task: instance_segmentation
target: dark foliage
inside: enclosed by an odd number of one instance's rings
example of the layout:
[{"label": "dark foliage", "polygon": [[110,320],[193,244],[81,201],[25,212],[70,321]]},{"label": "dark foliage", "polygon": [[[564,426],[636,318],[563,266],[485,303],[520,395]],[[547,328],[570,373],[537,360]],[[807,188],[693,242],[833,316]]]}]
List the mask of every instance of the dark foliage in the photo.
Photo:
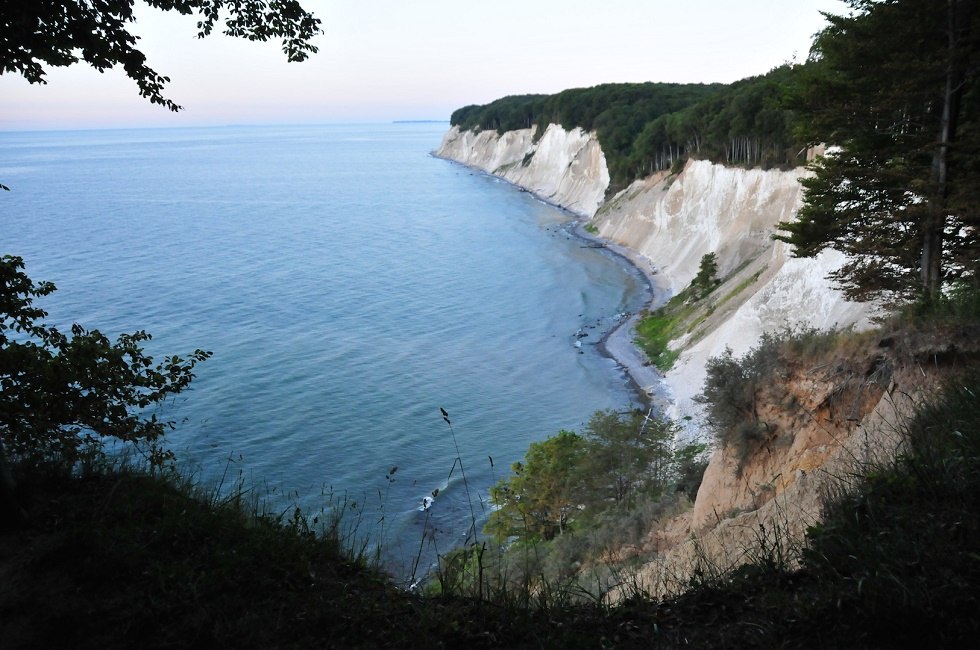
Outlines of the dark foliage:
[{"label": "dark foliage", "polygon": [[876,468],[861,477],[857,485],[829,502],[822,523],[809,531],[809,546],[804,559],[805,570],[813,575],[823,589],[815,604],[853,629],[856,641],[864,644],[954,647],[980,632],[980,620],[976,615],[980,602],[980,517],[980,374],[952,378],[941,397],[924,407],[903,426],[906,443],[904,451],[892,465]]},{"label": "dark foliage", "polygon": [[780,224],[780,239],[794,245],[796,256],[810,257],[829,247],[846,253],[848,262],[832,276],[851,298],[861,300],[884,298],[900,302],[920,298],[935,302],[949,282],[968,278],[976,282],[980,255],[980,225],[977,215],[980,181],[980,100],[980,14],[974,0],[906,0],[892,1],[848,0],[853,13],[847,16],[828,16],[830,25],[819,35],[796,90],[794,104],[802,114],[800,135],[813,143],[824,142],[840,148],[812,166],[816,176],[804,180],[805,202],[797,220]]},{"label": "dark foliage", "polygon": [[537,126],[537,137],[550,123],[597,132],[609,165],[613,189],[622,188],[634,179],[672,166],[690,156],[707,158],[731,164],[768,165],[795,164],[800,143],[793,137],[794,117],[783,100],[797,73],[795,67],[785,65],[763,76],[743,80],[729,86],[718,84],[607,84],[588,88],[567,90],[554,95],[527,95],[506,97],[483,106],[473,105],[458,109],[452,114],[451,123],[463,129],[494,129],[500,132]]},{"label": "dark foliage", "polygon": [[[64,1],[42,0],[0,0],[0,73],[20,74],[31,83],[45,83],[45,66],[60,67],[83,61],[101,72],[118,65],[138,84],[140,95],[171,110],[178,111],[181,107],[162,94],[169,78],[158,73],[147,64],[146,57],[137,47],[138,37],[130,31],[129,24],[134,22],[134,0]],[[298,0],[142,0],[145,4],[161,10],[199,16],[197,37],[203,38],[214,30],[225,12],[223,34],[255,41],[282,39],[282,49],[289,61],[302,61],[318,50],[310,41],[321,32],[319,19],[303,9]]]},{"label": "dark foliage", "polygon": [[151,336],[144,331],[121,335],[114,343],[97,330],[87,330],[75,323],[69,336],[42,321],[46,314],[34,301],[55,291],[53,283],[34,283],[24,272],[22,259],[6,255],[0,259],[0,445],[0,470],[9,456],[20,461],[60,460],[70,466],[77,462],[83,450],[98,451],[104,439],[112,438],[140,446],[156,464],[170,455],[156,443],[173,424],[145,411],[185,389],[193,378],[196,364],[210,357],[210,352],[196,350],[187,357],[170,356],[157,363],[141,347]]},{"label": "dark foliage", "polygon": [[553,540],[584,520],[596,521],[603,513],[628,512],[646,502],[657,502],[671,487],[690,492],[700,480],[699,469],[703,472],[702,454],[704,445],[690,445],[675,450],[672,443],[678,427],[666,417],[635,411],[624,413],[597,411],[590,419],[582,435],[564,430],[546,440],[531,444],[523,462],[514,463],[511,477],[503,479],[491,489],[491,501],[498,507],[489,518],[486,531],[500,541],[515,537],[524,540]]}]

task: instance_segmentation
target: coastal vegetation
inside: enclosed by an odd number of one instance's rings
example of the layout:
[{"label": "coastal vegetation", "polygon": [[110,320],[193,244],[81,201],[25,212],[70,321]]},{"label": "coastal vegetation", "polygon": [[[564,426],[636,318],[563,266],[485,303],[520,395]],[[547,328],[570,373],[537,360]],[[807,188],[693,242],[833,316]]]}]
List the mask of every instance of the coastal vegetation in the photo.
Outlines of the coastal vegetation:
[{"label": "coastal vegetation", "polygon": [[489,539],[457,549],[443,557],[432,588],[435,593],[450,593],[484,598],[496,593],[517,593],[540,586],[562,591],[562,599],[600,598],[622,578],[611,559],[624,547],[641,544],[652,522],[681,511],[690,504],[696,494],[706,461],[704,444],[696,443],[675,447],[674,440],[678,427],[669,419],[651,412],[635,410],[626,412],[601,411],[594,414],[581,434],[564,430],[545,440],[531,445],[522,462],[513,463],[511,476],[501,480],[489,492],[494,509],[484,529]]},{"label": "coastal vegetation", "polygon": [[980,225],[976,216],[980,193],[980,97],[976,83],[980,68],[980,12],[973,1],[879,2],[851,0],[852,15],[827,17],[830,24],[817,38],[797,93],[806,117],[798,126],[809,142],[828,142],[837,148],[811,166],[814,176],[802,180],[805,190],[804,204],[796,220],[779,224],[780,239],[793,245],[795,256],[810,257],[829,247],[847,254],[847,262],[832,276],[851,299],[865,300],[877,298],[899,302],[917,299],[938,300],[950,285],[963,280],[976,284],[980,270]]},{"label": "coastal vegetation", "polygon": [[[729,347],[720,355],[709,359],[706,365],[706,375],[702,392],[694,400],[705,407],[706,427],[713,437],[716,446],[733,449],[740,467],[764,443],[772,439],[778,427],[764,418],[763,410],[766,405],[779,403],[783,412],[794,409],[795,399],[786,392],[786,381],[773,381],[777,377],[788,378],[794,366],[807,365],[815,366],[825,362],[829,353],[854,334],[848,331],[821,331],[809,328],[787,328],[775,333],[764,333],[759,343],[745,354],[736,358]],[[872,376],[864,378],[871,387],[883,381],[888,377]],[[836,388],[842,393],[848,389],[845,380]]]},{"label": "coastal vegetation", "polygon": [[165,432],[174,427],[174,422],[161,420],[149,409],[187,388],[193,378],[196,364],[209,358],[212,353],[198,349],[185,358],[172,354],[159,363],[143,351],[142,344],[151,337],[144,331],[120,335],[115,343],[100,332],[74,324],[69,336],[43,321],[48,314],[33,303],[56,290],[50,282],[35,283],[23,272],[24,260],[10,255],[0,258],[0,422],[0,524],[26,516],[14,497],[15,485],[9,467],[8,455],[21,466],[57,462],[70,469],[83,459],[102,454],[107,439],[127,443],[146,458],[151,469],[173,459],[173,453],[161,444]]},{"label": "coastal vegetation", "polygon": [[[698,473],[689,471],[684,463],[694,461],[706,447],[697,444],[675,451],[672,444],[678,428],[669,419],[640,411],[621,413],[601,411],[593,415],[581,435],[565,430],[541,442],[532,443],[523,461],[512,465],[512,476],[501,480],[491,491],[490,498],[495,507],[485,529],[500,544],[512,538],[548,541],[599,520],[609,511],[633,511],[645,500],[658,500],[684,476]],[[697,485],[686,485],[685,490],[691,498],[696,493]]]},{"label": "coastal vegetation", "polygon": [[680,353],[679,349],[669,347],[670,341],[687,332],[691,331],[713,310],[713,306],[706,305],[708,298],[723,281],[718,277],[717,255],[713,253],[707,253],[701,259],[698,272],[687,287],[660,307],[644,314],[636,325],[637,343],[644,351],[651,363],[663,372],[670,370]]},{"label": "coastal vegetation", "polygon": [[[905,444],[893,460],[863,466],[827,504],[821,523],[810,529],[801,557],[793,560],[771,545],[746,550],[746,563],[735,571],[719,572],[707,564],[692,566],[690,585],[683,593],[657,600],[631,588],[631,564],[612,553],[575,564],[557,542],[571,544],[578,521],[548,542],[512,541],[507,552],[512,564],[493,565],[491,540],[478,541],[444,559],[438,594],[425,596],[400,590],[351,546],[341,517],[288,510],[270,513],[242,485],[226,494],[204,491],[171,472],[152,472],[100,458],[68,469],[63,463],[14,464],[19,496],[31,515],[25,523],[0,534],[0,630],[6,647],[148,648],[199,645],[251,647],[468,645],[474,647],[613,646],[622,647],[771,647],[776,645],[872,647],[913,642],[955,647],[975,639],[979,549],[977,524],[980,466],[980,375],[965,368],[951,376],[946,389],[900,424]],[[667,491],[677,500],[644,510],[633,494],[637,530],[683,506],[681,495]],[[603,414],[594,425],[628,428],[643,416]],[[592,534],[612,539],[623,531],[599,518]],[[603,596],[611,588],[623,590],[624,598],[614,607]],[[615,481],[605,484],[607,503],[615,503]],[[500,574],[520,579],[498,581]]]}]

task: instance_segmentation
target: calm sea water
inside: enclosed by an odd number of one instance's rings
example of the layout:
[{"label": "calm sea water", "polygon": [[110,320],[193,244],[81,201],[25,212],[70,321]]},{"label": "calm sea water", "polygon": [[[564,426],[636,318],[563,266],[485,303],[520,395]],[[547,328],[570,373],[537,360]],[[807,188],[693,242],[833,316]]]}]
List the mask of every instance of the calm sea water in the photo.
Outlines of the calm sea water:
[{"label": "calm sea water", "polygon": [[[24,256],[31,277],[55,282],[59,290],[42,304],[56,325],[78,322],[111,335],[145,328],[155,336],[149,347],[156,354],[184,353],[198,347],[214,351],[190,389],[166,406],[164,416],[181,421],[168,442],[204,482],[215,482],[227,471],[316,510],[326,490],[358,502],[363,530],[379,535],[384,514],[385,553],[393,570],[403,572],[424,541],[423,565],[434,557],[462,540],[471,519],[452,436],[438,409],[449,411],[477,514],[483,516],[478,499],[532,443],[565,428],[579,429],[595,409],[625,407],[631,398],[625,376],[591,344],[626,310],[637,309],[643,282],[619,261],[568,236],[569,216],[498,180],[433,157],[446,124],[394,124],[361,126],[267,127],[13,133],[0,133],[0,181],[13,189],[0,194],[0,253]],[[441,492],[428,511],[419,509],[423,498],[438,488]],[[589,335],[575,346],[580,329]]]}]

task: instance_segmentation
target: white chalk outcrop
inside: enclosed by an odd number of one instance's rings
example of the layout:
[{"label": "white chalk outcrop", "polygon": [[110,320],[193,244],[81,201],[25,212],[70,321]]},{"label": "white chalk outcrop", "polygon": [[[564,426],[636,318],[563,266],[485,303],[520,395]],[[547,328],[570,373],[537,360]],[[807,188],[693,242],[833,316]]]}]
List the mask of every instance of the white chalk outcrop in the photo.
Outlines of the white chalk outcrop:
[{"label": "white chalk outcrop", "polygon": [[455,126],[448,131],[435,154],[487,172],[507,180],[548,201],[582,216],[592,217],[601,204],[610,179],[604,154],[595,136],[578,128],[568,131],[557,125],[550,125],[536,143],[534,139],[534,128],[506,132],[500,136],[496,131],[461,131]]}]

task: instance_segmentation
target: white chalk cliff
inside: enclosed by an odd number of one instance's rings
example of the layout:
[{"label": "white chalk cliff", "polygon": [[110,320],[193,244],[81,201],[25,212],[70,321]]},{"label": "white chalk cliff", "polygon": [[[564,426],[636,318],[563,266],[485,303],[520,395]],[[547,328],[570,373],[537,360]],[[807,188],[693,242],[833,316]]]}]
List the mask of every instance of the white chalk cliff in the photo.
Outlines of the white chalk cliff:
[{"label": "white chalk cliff", "polygon": [[670,295],[684,289],[697,273],[702,256],[713,251],[718,257],[719,275],[729,280],[711,296],[718,308],[705,325],[696,334],[697,340],[688,340],[692,334],[673,343],[684,350],[666,381],[675,399],[675,414],[687,415],[692,410],[691,399],[702,387],[706,359],[730,349],[739,356],[757,343],[762,333],[796,325],[824,329],[835,326],[866,325],[869,306],[848,301],[825,278],[844,261],[840,254],[829,250],[812,259],[792,259],[789,245],[771,240],[778,222],[792,220],[802,201],[802,187],[799,180],[805,169],[786,171],[732,168],[703,161],[689,161],[681,173],[674,176],[662,174],[635,182],[601,208],[594,222],[601,236],[632,249],[659,271],[658,284]]},{"label": "white chalk cliff", "polygon": [[[701,410],[693,399],[702,389],[706,361],[730,348],[739,356],[757,344],[762,334],[795,325],[817,328],[867,325],[871,310],[867,305],[848,302],[825,278],[843,262],[841,254],[829,250],[812,259],[794,259],[788,246],[771,238],[778,222],[792,220],[801,206],[804,169],[763,171],[727,167],[704,161],[689,161],[678,174],[662,172],[636,182],[603,202],[609,178],[595,135],[565,131],[553,126],[548,128],[548,154],[539,158],[531,180],[516,173],[532,147],[530,130],[505,135],[450,132],[438,154],[502,176],[563,206],[575,203],[604,241],[631,258],[660,287],[660,302],[685,288],[698,272],[703,254],[715,253],[724,283],[711,293],[682,337],[670,343],[681,354],[666,378],[669,414],[682,421],[691,416],[687,433],[699,435]],[[627,551],[647,561],[636,574],[636,584],[660,595],[682,590],[699,562],[722,571],[742,563],[755,545],[778,543],[785,552],[802,542],[806,527],[819,519],[823,497],[838,478],[852,475],[851,463],[866,462],[874,452],[884,458],[896,448],[897,423],[909,410],[922,368],[895,350],[880,348],[875,339],[842,349],[816,365],[801,362],[758,393],[760,417],[766,422],[766,439],[747,451],[730,444],[715,447],[692,508],[674,517],[652,522],[643,548]],[[895,370],[883,385],[867,379],[883,368]],[[568,182],[573,159],[575,182]],[[614,357],[629,365],[628,355]],[[588,141],[589,155],[580,155]]]},{"label": "white chalk cliff", "polygon": [[537,142],[533,140],[535,128],[512,131],[499,135],[494,131],[461,131],[454,125],[445,136],[435,155],[462,163],[505,179],[549,201],[581,216],[592,217],[601,204],[610,179],[604,155],[596,137],[579,129],[568,131],[557,125],[550,125]]},{"label": "white chalk cliff", "polygon": [[747,352],[764,332],[795,324],[819,328],[866,324],[870,309],[865,305],[847,302],[825,277],[843,261],[840,255],[830,250],[813,259],[792,259],[788,246],[770,239],[778,222],[792,219],[802,203],[801,169],[787,171],[732,168],[703,161],[689,161],[679,174],[660,173],[636,182],[604,202],[610,178],[597,135],[550,125],[537,142],[533,141],[534,128],[498,134],[494,131],[462,131],[452,126],[435,154],[511,181],[545,199],[590,219],[602,238],[629,250],[634,261],[647,272],[656,272],[655,281],[665,297],[683,289],[697,273],[702,256],[714,251],[719,261],[719,275],[729,280],[713,294],[718,306],[699,331],[673,343],[684,351],[666,378],[673,401],[671,413],[678,417],[696,412],[692,400],[703,384],[705,361],[730,347],[736,355]]}]

